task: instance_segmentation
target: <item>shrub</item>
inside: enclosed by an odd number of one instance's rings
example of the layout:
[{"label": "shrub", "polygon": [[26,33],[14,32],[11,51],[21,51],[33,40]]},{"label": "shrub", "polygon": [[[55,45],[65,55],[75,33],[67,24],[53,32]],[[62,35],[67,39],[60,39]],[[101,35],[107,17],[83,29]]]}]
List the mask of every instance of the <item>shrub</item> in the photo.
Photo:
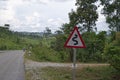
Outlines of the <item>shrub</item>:
[{"label": "shrub", "polygon": [[117,36],[118,34],[116,36],[116,40],[114,40],[111,44],[107,45],[106,46],[104,50],[105,55],[108,61],[111,65],[112,66],[119,72],[120,72],[120,42],[119,44],[120,40]]},{"label": "shrub", "polygon": [[27,56],[28,58],[36,61],[49,61],[56,62],[60,61],[59,55],[58,55],[56,51],[53,50],[46,46],[33,46],[32,50],[31,48],[31,52],[32,52],[30,56],[28,54]]}]

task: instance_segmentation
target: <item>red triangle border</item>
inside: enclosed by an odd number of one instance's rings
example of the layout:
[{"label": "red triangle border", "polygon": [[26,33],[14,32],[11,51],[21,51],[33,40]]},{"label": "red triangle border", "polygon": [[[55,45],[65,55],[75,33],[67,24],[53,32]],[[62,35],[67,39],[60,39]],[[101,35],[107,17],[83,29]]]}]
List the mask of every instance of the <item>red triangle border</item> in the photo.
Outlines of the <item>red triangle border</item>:
[{"label": "red triangle border", "polygon": [[[86,48],[85,44],[81,36],[79,30],[78,32],[78,27],[76,26],[75,25],[74,29],[67,40],[64,45],[64,47],[71,48]],[[81,41],[83,45],[84,46],[69,46],[67,45],[72,36],[75,31],[76,30]]]}]

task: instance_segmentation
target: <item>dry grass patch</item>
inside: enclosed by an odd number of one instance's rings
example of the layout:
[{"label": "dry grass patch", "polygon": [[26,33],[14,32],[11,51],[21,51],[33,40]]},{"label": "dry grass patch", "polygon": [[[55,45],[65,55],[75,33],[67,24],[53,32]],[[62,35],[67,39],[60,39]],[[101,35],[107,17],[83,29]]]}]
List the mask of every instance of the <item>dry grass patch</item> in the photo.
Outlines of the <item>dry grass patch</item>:
[{"label": "dry grass patch", "polygon": [[[26,75],[27,76],[26,80],[72,80],[72,69],[69,67],[45,67],[43,68],[39,68],[27,70]],[[113,80],[114,73],[112,73],[113,71],[113,69],[108,66],[93,66],[95,67],[91,67],[79,68],[79,66],[76,70],[76,80]]]}]

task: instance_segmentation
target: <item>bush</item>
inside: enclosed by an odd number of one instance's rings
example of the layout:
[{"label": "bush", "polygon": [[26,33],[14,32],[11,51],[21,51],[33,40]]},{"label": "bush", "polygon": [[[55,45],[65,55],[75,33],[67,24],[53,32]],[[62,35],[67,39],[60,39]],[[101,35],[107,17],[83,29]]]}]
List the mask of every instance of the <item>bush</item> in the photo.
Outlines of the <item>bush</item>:
[{"label": "bush", "polygon": [[120,33],[116,33],[116,38],[111,44],[107,45],[106,46],[104,50],[105,55],[108,61],[111,65],[112,66],[119,72],[120,72],[120,36],[119,38],[120,34]]},{"label": "bush", "polygon": [[46,61],[59,62],[60,61],[59,54],[55,51],[51,49],[46,46],[33,46],[33,48],[31,50],[31,54],[29,57],[28,52],[26,54],[27,58],[31,59],[35,61]]}]

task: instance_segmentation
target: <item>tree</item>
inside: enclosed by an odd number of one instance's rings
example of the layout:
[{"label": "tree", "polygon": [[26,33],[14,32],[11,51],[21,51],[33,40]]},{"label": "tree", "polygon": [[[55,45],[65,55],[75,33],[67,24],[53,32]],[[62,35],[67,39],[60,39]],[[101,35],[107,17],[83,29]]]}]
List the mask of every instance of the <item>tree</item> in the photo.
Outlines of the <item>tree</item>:
[{"label": "tree", "polygon": [[59,29],[66,34],[69,34],[72,29],[71,30],[72,26],[71,28],[69,23],[64,23],[66,24],[63,24],[61,28]]},{"label": "tree", "polygon": [[[97,0],[76,0],[77,11],[76,9],[76,11],[72,10],[68,15],[69,15],[69,19],[70,21],[67,25],[67,23],[62,25],[62,30],[63,30],[65,34],[70,34],[70,33],[73,29],[74,26],[77,25],[80,31],[85,33],[86,31],[86,35],[82,35],[87,37],[84,37],[91,40],[95,39],[96,34],[94,34],[93,30],[96,29],[95,24],[96,26],[95,22],[97,21],[98,15],[97,10],[96,12],[97,8],[97,5],[96,7],[95,2],[99,1]],[[88,47],[84,50],[83,51],[83,52],[87,51],[86,54],[87,55],[92,57],[91,53],[92,55],[94,52],[93,46],[94,46],[93,44],[94,40],[93,42],[91,41],[86,40],[85,43],[87,43],[88,46],[89,44],[89,49]],[[70,55],[72,51],[70,49],[69,51]],[[82,61],[84,61],[83,59]]]},{"label": "tree", "polygon": [[[119,65],[120,61],[120,38],[117,36],[120,36],[120,32],[119,34],[120,30],[120,7],[119,9],[120,4],[120,0],[101,0],[102,5],[104,6],[102,14],[103,13],[106,17],[106,21],[109,25],[109,27],[112,31],[113,38],[112,36],[112,41],[111,43],[106,45],[104,51],[104,53],[107,59],[111,66],[113,66],[119,73],[120,71],[120,63]],[[116,33],[116,37],[115,35]]]},{"label": "tree", "polygon": [[46,29],[44,33],[45,37],[49,37],[52,32],[51,33],[51,28],[50,30],[47,26]]},{"label": "tree", "polygon": [[60,30],[58,30],[54,32],[58,35],[61,34],[62,34],[64,33]]},{"label": "tree", "polygon": [[59,57],[61,60],[62,61],[70,61],[69,56],[68,58],[69,54],[68,51],[63,47],[66,39],[66,35],[62,34],[61,35],[61,31],[60,34],[55,35],[55,41],[51,42],[51,48],[57,52],[58,52],[59,56]]},{"label": "tree", "polygon": [[109,28],[114,31],[119,32],[120,30],[120,7],[119,9],[120,5],[120,0],[101,0],[102,4],[103,6],[104,4],[103,13],[106,17],[106,21],[109,25]]},{"label": "tree", "polygon": [[82,62],[105,62],[105,57],[104,59],[103,54],[105,46],[107,39],[106,37],[107,35],[105,31],[102,31],[97,34],[94,32],[86,32],[82,34],[82,37],[85,42],[86,48],[84,49],[80,49],[78,50],[77,59]]},{"label": "tree", "polygon": [[104,52],[107,59],[111,66],[113,66],[119,73],[120,71],[120,63],[119,65],[120,61],[120,44],[117,43],[120,42],[120,39],[119,41],[115,40],[114,42],[108,45],[106,45],[105,50],[105,52]]},{"label": "tree", "polygon": [[69,14],[70,24],[70,26],[74,27],[76,25],[80,25],[78,26],[82,29],[80,30],[86,30],[84,31],[90,32],[94,30],[95,28],[96,30],[95,24],[96,26],[95,22],[97,21],[98,15],[97,10],[96,12],[97,8],[97,5],[96,7],[95,2],[99,1],[97,0],[76,0],[76,2],[77,10],[75,11],[72,10]]}]

